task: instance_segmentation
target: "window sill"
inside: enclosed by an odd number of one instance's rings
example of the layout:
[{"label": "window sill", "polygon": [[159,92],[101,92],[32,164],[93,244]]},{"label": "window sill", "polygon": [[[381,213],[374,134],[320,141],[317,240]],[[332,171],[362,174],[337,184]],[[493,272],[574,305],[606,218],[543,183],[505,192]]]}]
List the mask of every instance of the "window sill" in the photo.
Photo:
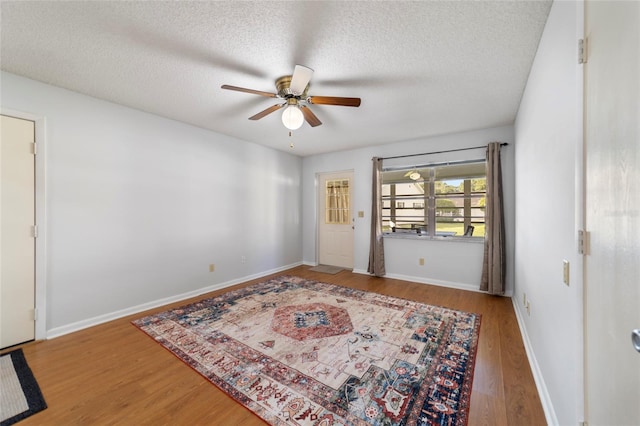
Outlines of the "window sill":
[{"label": "window sill", "polygon": [[417,233],[405,232],[387,232],[383,234],[383,238],[400,239],[420,240],[437,241],[459,242],[479,244],[480,243],[484,243],[484,237],[454,236],[436,236],[432,237],[428,235],[422,235]]}]

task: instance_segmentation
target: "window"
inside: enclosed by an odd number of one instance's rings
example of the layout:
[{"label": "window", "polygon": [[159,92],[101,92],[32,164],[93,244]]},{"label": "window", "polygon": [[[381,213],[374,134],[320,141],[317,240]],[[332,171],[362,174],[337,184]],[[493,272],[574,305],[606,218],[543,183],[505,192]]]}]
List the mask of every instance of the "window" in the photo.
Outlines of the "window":
[{"label": "window", "polygon": [[463,236],[484,237],[485,222],[484,218],[486,193],[486,168],[484,160],[430,165],[410,168],[401,168],[397,167],[383,170],[382,177],[382,220],[384,232],[408,232],[431,236]]},{"label": "window", "polygon": [[349,179],[340,179],[338,180],[330,180],[326,182],[325,195],[325,224],[351,224],[350,201]]}]

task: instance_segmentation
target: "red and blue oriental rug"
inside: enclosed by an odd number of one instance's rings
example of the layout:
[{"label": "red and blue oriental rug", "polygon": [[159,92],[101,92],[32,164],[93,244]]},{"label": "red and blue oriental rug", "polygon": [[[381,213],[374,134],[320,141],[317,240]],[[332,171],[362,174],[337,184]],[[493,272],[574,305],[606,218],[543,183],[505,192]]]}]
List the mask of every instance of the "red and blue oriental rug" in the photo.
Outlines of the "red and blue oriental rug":
[{"label": "red and blue oriental rug", "polygon": [[291,276],[282,276],[182,307],[136,320],[134,324],[240,403],[269,423],[275,425],[467,425],[469,405],[481,315],[448,309]]}]

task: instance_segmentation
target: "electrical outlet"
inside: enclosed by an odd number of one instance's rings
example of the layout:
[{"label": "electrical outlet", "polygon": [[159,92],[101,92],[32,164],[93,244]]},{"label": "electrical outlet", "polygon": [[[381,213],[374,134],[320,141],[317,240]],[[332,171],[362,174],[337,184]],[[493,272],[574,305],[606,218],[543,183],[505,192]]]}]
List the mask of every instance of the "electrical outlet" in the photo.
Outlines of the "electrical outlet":
[{"label": "electrical outlet", "polygon": [[425,262],[424,258],[419,258],[419,264],[420,266],[424,266]]},{"label": "electrical outlet", "polygon": [[214,272],[215,270],[215,266],[214,264],[210,264],[209,267],[209,272]]},{"label": "electrical outlet", "polygon": [[241,259],[241,263],[244,264],[245,264],[247,260],[246,261],[246,256],[242,256]]},{"label": "electrical outlet", "polygon": [[570,265],[569,261],[565,260],[563,260],[563,281],[568,287],[570,284]]}]

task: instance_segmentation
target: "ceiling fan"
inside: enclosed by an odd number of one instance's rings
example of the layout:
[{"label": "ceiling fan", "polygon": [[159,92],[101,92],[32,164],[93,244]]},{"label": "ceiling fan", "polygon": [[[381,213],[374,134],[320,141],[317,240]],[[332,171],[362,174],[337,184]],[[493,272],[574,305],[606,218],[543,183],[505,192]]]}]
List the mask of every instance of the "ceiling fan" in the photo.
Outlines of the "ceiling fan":
[{"label": "ceiling fan", "polygon": [[250,117],[249,120],[258,120],[286,106],[282,116],[283,125],[291,130],[299,129],[305,120],[313,127],[323,124],[311,110],[308,105],[314,104],[321,105],[332,105],[356,107],[360,106],[361,98],[317,96],[308,96],[309,82],[313,73],[313,69],[300,65],[296,65],[293,74],[278,78],[275,83],[277,93],[272,93],[223,84],[220,88],[284,100]]}]

